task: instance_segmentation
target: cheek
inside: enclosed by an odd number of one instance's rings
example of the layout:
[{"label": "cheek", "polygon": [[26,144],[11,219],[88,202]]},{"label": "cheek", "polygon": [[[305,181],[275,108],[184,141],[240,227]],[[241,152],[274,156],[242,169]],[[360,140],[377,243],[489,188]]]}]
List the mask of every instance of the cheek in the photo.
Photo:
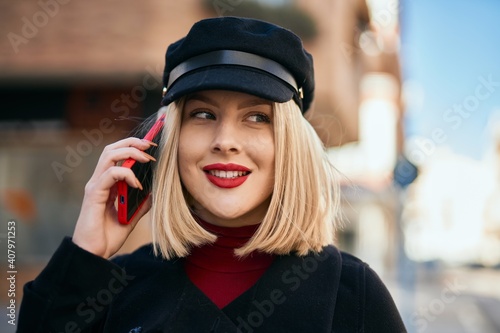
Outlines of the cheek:
[{"label": "cheek", "polygon": [[274,140],[272,134],[266,133],[254,135],[248,138],[249,145],[247,149],[249,149],[253,155],[262,161],[268,163],[274,163],[275,153],[274,144]]},{"label": "cheek", "polygon": [[263,162],[274,176],[275,160],[275,153],[274,148],[272,145],[271,147],[267,147],[260,152]]},{"label": "cheek", "polygon": [[178,155],[179,171],[182,179],[184,174],[186,174],[196,161],[196,157],[197,153],[196,150],[198,145],[193,141],[193,137],[190,135],[189,131],[181,130],[179,140]]},{"label": "cheek", "polygon": [[253,136],[253,138],[249,140],[249,144],[246,148],[247,153],[258,166],[261,171],[266,173],[261,175],[265,178],[266,181],[270,180],[274,180],[275,170],[275,154],[274,141],[272,136],[258,135],[257,136]]},{"label": "cheek", "polygon": [[274,140],[271,137],[266,144],[261,153],[266,162],[265,161],[268,171],[268,178],[274,182],[275,172],[275,165],[276,153],[274,144]]},{"label": "cheek", "polygon": [[[189,195],[189,197],[193,197],[193,191],[196,191],[196,184],[199,183],[199,179],[195,178],[198,176],[196,172],[196,160],[192,152],[188,151],[179,145],[178,156],[178,165],[179,175],[181,183],[184,187]],[[189,145],[186,146],[190,149]]]},{"label": "cheek", "polygon": [[182,178],[186,176],[195,174],[201,160],[202,161],[207,152],[209,141],[206,134],[198,129],[189,128],[181,129],[179,140],[178,155],[179,171]]}]

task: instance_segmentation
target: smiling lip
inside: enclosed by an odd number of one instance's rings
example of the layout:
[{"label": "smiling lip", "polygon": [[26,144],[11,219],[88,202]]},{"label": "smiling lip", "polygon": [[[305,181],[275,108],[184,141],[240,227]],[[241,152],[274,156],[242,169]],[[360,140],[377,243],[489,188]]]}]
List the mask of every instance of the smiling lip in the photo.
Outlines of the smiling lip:
[{"label": "smiling lip", "polygon": [[[203,171],[204,171],[209,181],[215,185],[222,188],[232,188],[237,187],[244,183],[247,179],[250,174],[250,169],[240,165],[230,163],[228,164],[217,163],[203,167]],[[226,172],[224,173],[231,172],[236,173],[236,175],[230,178],[225,178],[214,175],[216,170],[218,174],[221,171]],[[243,175],[239,175],[240,173],[244,173]]]}]

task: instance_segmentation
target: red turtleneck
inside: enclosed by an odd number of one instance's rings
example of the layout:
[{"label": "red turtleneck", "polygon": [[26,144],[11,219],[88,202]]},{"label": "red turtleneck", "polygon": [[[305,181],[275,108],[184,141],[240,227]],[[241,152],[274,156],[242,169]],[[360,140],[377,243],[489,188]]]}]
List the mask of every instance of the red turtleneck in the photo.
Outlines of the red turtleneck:
[{"label": "red turtleneck", "polygon": [[239,258],[234,255],[234,250],[247,242],[253,235],[258,227],[258,225],[245,226],[233,228],[217,226],[198,219],[199,223],[207,230],[217,235],[218,237],[215,243],[206,245],[193,249],[190,255],[186,258],[185,265],[186,272],[191,281],[209,298],[221,309],[255,284],[257,281],[272,263],[275,256],[255,251],[243,258]]}]

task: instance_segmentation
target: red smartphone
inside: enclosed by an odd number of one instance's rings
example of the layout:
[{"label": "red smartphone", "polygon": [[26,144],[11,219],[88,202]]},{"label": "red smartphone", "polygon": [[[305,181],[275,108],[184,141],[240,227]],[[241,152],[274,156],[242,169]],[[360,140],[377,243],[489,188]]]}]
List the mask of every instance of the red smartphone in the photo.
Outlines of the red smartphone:
[{"label": "red smartphone", "polygon": [[[144,204],[149,196],[152,188],[152,162],[141,163],[131,158],[129,158],[123,162],[122,167],[126,167],[132,169],[137,178],[142,184],[143,190],[129,186],[125,181],[119,181],[117,185],[118,187],[118,221],[123,224],[129,224],[136,216],[139,210]],[[144,139],[154,142],[158,144],[161,136],[161,131],[163,127],[165,115],[162,115],[155,123],[144,137]],[[154,157],[157,149],[154,145],[144,151]]]}]

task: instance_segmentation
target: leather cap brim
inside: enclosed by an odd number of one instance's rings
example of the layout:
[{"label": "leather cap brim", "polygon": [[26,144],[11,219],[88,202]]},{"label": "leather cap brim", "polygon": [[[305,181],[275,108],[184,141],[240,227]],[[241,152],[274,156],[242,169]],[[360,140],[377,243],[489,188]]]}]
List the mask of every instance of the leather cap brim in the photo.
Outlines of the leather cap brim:
[{"label": "leather cap brim", "polygon": [[285,82],[271,74],[249,67],[230,65],[232,66],[211,66],[187,73],[179,78],[170,86],[162,100],[161,104],[165,106],[178,99],[183,96],[196,92],[206,90],[226,90],[242,92],[256,96],[265,99],[281,103],[286,102],[294,98],[294,94],[293,89]]}]

